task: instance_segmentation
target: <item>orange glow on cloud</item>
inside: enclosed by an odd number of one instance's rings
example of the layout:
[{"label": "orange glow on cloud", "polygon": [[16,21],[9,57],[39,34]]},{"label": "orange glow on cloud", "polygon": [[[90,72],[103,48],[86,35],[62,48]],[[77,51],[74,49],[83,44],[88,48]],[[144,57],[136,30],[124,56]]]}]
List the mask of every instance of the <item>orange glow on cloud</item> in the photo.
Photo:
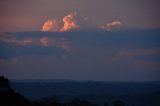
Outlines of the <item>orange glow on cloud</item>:
[{"label": "orange glow on cloud", "polygon": [[58,31],[59,31],[60,24],[59,23],[57,20],[49,20],[45,22],[41,30],[42,31],[46,32],[51,31],[55,32]]},{"label": "orange glow on cloud", "polygon": [[69,15],[65,16],[64,16],[63,20],[62,24],[63,22],[63,25],[59,24],[61,23],[56,20],[49,20],[44,23],[42,27],[41,31],[47,32],[51,32],[49,31],[54,32],[61,32],[70,31],[70,30],[79,28],[79,26],[76,21],[77,17],[77,13],[75,12],[71,13]]},{"label": "orange glow on cloud", "polygon": [[111,31],[113,29],[118,28],[123,24],[119,21],[114,21],[110,23],[108,23],[105,25],[100,28],[102,28],[108,31]]},{"label": "orange glow on cloud", "polygon": [[77,15],[77,14],[78,13],[74,12],[68,15],[63,18],[64,26],[59,30],[62,32],[69,31],[70,30],[79,28],[79,26],[76,21]]},{"label": "orange glow on cloud", "polygon": [[[84,17],[85,18],[78,17],[76,12],[73,12],[63,17],[63,21],[62,19],[61,22],[57,20],[53,19],[55,20],[49,20],[44,23],[42,27],[41,31],[48,32],[64,32],[74,30],[80,28],[85,29],[83,28],[87,28],[88,25],[90,28],[94,28],[94,26],[95,25],[87,22],[89,22],[88,19],[90,18]],[[105,24],[103,24],[105,25],[98,27],[103,29],[109,31],[110,31],[114,29],[120,28],[122,24],[120,21],[116,20],[117,21],[113,21],[109,23]],[[96,24],[95,27],[97,27]],[[93,26],[91,26],[92,24]]]}]

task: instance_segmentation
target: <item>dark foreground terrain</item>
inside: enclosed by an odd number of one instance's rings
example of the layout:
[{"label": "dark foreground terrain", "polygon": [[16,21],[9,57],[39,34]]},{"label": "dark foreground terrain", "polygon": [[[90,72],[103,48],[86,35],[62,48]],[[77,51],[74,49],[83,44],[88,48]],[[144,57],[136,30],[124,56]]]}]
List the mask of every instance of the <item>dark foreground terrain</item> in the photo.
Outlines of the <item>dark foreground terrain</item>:
[{"label": "dark foreground terrain", "polygon": [[72,101],[84,100],[89,101],[94,104],[103,105],[106,101],[109,106],[113,105],[115,101],[119,100],[124,102],[125,105],[130,106],[160,106],[160,82],[109,82],[89,81],[82,81],[62,80],[34,80],[30,81],[12,81],[11,85],[14,89],[15,91],[20,93],[24,96],[30,100],[39,101],[41,100],[49,102],[53,100],[57,100],[63,103],[66,103]]}]

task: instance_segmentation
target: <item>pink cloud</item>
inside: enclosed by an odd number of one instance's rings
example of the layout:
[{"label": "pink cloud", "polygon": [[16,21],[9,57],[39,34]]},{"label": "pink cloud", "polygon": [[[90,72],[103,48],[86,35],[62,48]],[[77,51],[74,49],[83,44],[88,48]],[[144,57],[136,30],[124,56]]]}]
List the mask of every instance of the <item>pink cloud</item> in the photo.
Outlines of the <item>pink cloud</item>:
[{"label": "pink cloud", "polygon": [[43,25],[41,31],[48,32],[64,32],[79,28],[79,26],[77,22],[77,14],[78,13],[75,12],[71,13],[63,17],[62,22],[59,21],[55,19],[46,21]]},{"label": "pink cloud", "polygon": [[107,30],[108,31],[112,31],[110,30],[116,29],[120,27],[121,27],[122,23],[119,21],[115,21],[108,23],[100,27],[103,29]]},{"label": "pink cloud", "polygon": [[79,28],[79,26],[77,22],[77,14],[78,13],[75,12],[71,13],[63,18],[64,25],[61,29],[60,31],[62,32],[69,31],[70,30]]},{"label": "pink cloud", "polygon": [[59,21],[55,19],[51,20],[49,20],[44,23],[42,27],[41,31],[48,32],[59,32],[61,28],[61,25]]}]

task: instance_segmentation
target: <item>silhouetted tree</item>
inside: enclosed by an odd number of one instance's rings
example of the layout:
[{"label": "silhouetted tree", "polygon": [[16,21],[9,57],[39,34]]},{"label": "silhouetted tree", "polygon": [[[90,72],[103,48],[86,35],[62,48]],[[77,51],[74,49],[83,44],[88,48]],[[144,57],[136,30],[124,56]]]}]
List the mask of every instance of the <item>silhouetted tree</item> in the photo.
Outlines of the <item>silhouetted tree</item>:
[{"label": "silhouetted tree", "polygon": [[62,106],[60,102],[57,100],[55,100],[51,102],[51,106]]},{"label": "silhouetted tree", "polygon": [[2,76],[0,76],[0,106],[28,106],[29,104],[29,100],[28,100],[20,94],[15,92],[14,91],[10,86],[10,83],[8,79]]},{"label": "silhouetted tree", "polygon": [[90,102],[86,100],[81,100],[77,98],[73,99],[68,105],[65,106],[97,106],[97,105]]},{"label": "silhouetted tree", "polygon": [[114,102],[114,106],[126,106],[125,103],[120,100],[118,100]]},{"label": "silhouetted tree", "polygon": [[109,105],[107,101],[105,101],[104,106],[109,106]]},{"label": "silhouetted tree", "polygon": [[[77,98],[73,99],[71,102],[65,103],[61,103],[58,101],[54,99],[50,98],[45,98],[40,101],[32,101],[32,102],[27,99],[19,93],[16,92],[11,88],[10,83],[8,79],[2,76],[0,76],[0,106],[99,106],[96,104],[94,104],[89,101],[85,100],[81,100]],[[120,100],[118,100],[114,102],[114,106],[126,106],[125,103]],[[104,106],[109,106],[107,100],[104,104]]]},{"label": "silhouetted tree", "polygon": [[[51,98],[44,98],[40,101],[38,103],[35,102],[34,104],[36,103],[36,104],[38,104],[38,106],[40,105],[40,106],[61,106],[61,103],[57,100]],[[37,106],[37,105],[36,105]]]},{"label": "silhouetted tree", "polygon": [[10,89],[10,83],[8,79],[2,76],[0,76],[0,91]]}]

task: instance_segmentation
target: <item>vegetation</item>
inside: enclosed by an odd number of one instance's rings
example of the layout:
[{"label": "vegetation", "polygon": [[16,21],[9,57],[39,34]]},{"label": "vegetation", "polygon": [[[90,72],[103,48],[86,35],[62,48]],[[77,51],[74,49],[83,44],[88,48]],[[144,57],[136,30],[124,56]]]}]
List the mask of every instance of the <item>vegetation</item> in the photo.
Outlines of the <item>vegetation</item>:
[{"label": "vegetation", "polygon": [[[99,106],[96,104],[92,103],[89,101],[85,100],[81,100],[77,98],[76,98],[71,101],[66,103],[62,103],[57,100],[49,99],[43,99],[40,101],[31,101],[26,98],[19,93],[16,92],[11,88],[10,83],[8,79],[2,76],[0,76],[0,106]],[[115,101],[113,106],[127,106],[120,100],[116,100],[118,101]],[[104,106],[109,106],[108,102],[106,101],[104,104]]]}]

